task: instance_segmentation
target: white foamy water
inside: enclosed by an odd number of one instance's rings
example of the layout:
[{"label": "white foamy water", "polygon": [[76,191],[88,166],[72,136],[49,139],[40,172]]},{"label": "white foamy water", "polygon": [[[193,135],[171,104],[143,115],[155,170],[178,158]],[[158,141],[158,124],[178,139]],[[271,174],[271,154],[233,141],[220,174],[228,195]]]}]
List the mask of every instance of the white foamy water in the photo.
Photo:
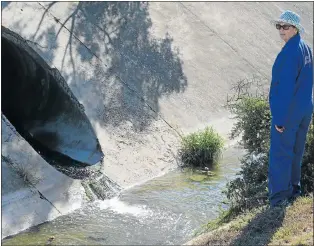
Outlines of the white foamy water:
[{"label": "white foamy water", "polygon": [[97,201],[95,205],[101,210],[110,210],[116,212],[114,213],[123,214],[128,214],[132,215],[136,217],[146,217],[151,216],[153,215],[153,211],[149,209],[148,209],[146,205],[130,205],[124,202],[120,201],[118,197],[116,197],[109,200],[101,201]]},{"label": "white foamy water", "polygon": [[[57,235],[55,243],[59,245],[93,245],[97,244],[108,245],[180,245],[192,238],[194,233],[198,231],[200,227],[218,216],[218,207],[224,198],[221,192],[228,180],[232,179],[239,168],[239,157],[243,155],[239,148],[233,148],[223,153],[223,158],[213,176],[208,176],[202,181],[196,181],[192,179],[193,175],[200,175],[199,173],[183,172],[178,170],[171,172],[164,176],[152,180],[145,184],[121,192],[118,197],[103,201],[98,200],[81,209],[69,215],[62,216],[51,222],[42,225],[32,232],[26,232],[5,241],[5,245],[26,245],[26,241],[32,244],[44,244],[47,240],[47,235]],[[120,237],[123,231],[124,236]]]}]

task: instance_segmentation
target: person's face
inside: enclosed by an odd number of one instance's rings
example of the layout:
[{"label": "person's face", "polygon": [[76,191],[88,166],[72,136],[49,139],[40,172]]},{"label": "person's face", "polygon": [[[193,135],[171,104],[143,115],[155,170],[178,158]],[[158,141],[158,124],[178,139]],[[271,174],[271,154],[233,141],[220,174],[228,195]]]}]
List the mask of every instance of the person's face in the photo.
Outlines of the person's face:
[{"label": "person's face", "polygon": [[275,25],[277,26],[276,27],[279,31],[280,37],[286,42],[297,33],[297,29],[293,26],[289,24],[285,23],[279,23]]}]

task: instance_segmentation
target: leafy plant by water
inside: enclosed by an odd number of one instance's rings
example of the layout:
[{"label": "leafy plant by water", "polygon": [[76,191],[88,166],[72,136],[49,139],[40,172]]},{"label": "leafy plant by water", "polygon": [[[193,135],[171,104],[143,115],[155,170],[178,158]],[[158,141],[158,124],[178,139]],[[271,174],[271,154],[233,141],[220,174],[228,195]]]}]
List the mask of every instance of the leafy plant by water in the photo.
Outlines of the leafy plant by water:
[{"label": "leafy plant by water", "polygon": [[307,140],[305,148],[304,157],[302,162],[301,173],[301,189],[302,193],[307,195],[308,194],[313,193],[314,189],[314,114],[313,112],[312,119],[312,123],[309,130],[307,137]]},{"label": "leafy plant by water", "polygon": [[235,115],[236,122],[232,129],[230,137],[231,139],[235,139],[237,137],[242,133],[242,141],[239,143],[250,153],[263,153],[267,152],[269,148],[270,138],[270,122],[271,116],[270,111],[267,100],[261,97],[253,98],[255,97],[242,97],[238,102],[229,107],[230,111]]},{"label": "leafy plant by water", "polygon": [[211,127],[206,127],[205,130],[196,132],[183,137],[182,139],[181,150],[180,148],[179,153],[181,160],[181,167],[206,168],[204,167],[211,168],[215,164],[216,164],[219,159],[224,143],[223,138]]},{"label": "leafy plant by water", "polygon": [[[234,114],[237,121],[233,128],[230,136],[232,139],[242,134],[242,138],[240,144],[247,150],[247,154],[241,159],[241,169],[236,178],[227,184],[226,190],[224,192],[228,200],[230,208],[228,215],[229,219],[245,211],[268,204],[268,163],[270,135],[270,128],[271,120],[268,99],[264,93],[248,94],[246,89],[248,88],[247,83],[245,89],[241,93],[241,85],[236,86],[237,90],[235,96],[228,100],[227,108]],[[309,131],[302,164],[301,179],[301,188],[304,195],[311,193],[314,189],[314,121]]]}]

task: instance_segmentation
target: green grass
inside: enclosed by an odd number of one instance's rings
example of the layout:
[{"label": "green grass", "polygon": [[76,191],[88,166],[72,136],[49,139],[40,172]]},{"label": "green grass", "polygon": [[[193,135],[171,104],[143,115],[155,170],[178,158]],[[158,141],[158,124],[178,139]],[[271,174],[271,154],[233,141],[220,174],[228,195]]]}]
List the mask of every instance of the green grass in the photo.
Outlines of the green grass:
[{"label": "green grass", "polygon": [[219,215],[218,218],[215,219],[207,223],[206,227],[208,231],[214,230],[227,223],[231,221],[232,219],[233,211],[229,209],[230,210],[224,210],[226,211],[221,210]]},{"label": "green grass", "polygon": [[228,216],[233,212],[227,211],[221,214],[219,218],[211,222],[207,226],[207,230],[209,233],[202,235],[202,242],[197,238],[186,244],[191,246],[195,241],[197,244],[208,245],[313,245],[313,196],[309,197],[301,197],[294,202],[294,204],[286,208],[279,208],[271,209],[267,206],[254,209],[246,213],[241,214],[234,218]]},{"label": "green grass", "polygon": [[217,163],[219,159],[224,145],[224,141],[222,137],[217,133],[215,131],[212,127],[208,127],[203,131],[199,131],[195,133],[190,134],[186,136],[182,137],[182,143],[181,148],[179,152],[181,159],[181,167],[198,167],[202,168],[206,167],[210,168]]}]

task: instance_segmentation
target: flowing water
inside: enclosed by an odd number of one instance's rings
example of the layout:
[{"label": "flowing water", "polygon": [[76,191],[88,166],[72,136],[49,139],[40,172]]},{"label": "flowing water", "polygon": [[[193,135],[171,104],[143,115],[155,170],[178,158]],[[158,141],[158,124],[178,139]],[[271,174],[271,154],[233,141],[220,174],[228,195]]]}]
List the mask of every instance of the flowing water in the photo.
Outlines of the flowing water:
[{"label": "flowing water", "polygon": [[186,171],[175,170],[161,177],[156,178],[144,184],[122,191],[119,196],[105,201],[98,200],[81,209],[70,214],[32,228],[15,236],[2,240],[3,245],[10,245],[45,244],[49,238],[53,236],[52,244],[63,245],[136,245],[150,245],[181,244],[193,237],[194,233],[209,221],[217,217],[221,203],[225,199],[222,192],[229,180],[233,179],[240,166],[239,158],[245,153],[242,149],[233,148],[224,152],[223,158],[212,176],[185,170]]}]

